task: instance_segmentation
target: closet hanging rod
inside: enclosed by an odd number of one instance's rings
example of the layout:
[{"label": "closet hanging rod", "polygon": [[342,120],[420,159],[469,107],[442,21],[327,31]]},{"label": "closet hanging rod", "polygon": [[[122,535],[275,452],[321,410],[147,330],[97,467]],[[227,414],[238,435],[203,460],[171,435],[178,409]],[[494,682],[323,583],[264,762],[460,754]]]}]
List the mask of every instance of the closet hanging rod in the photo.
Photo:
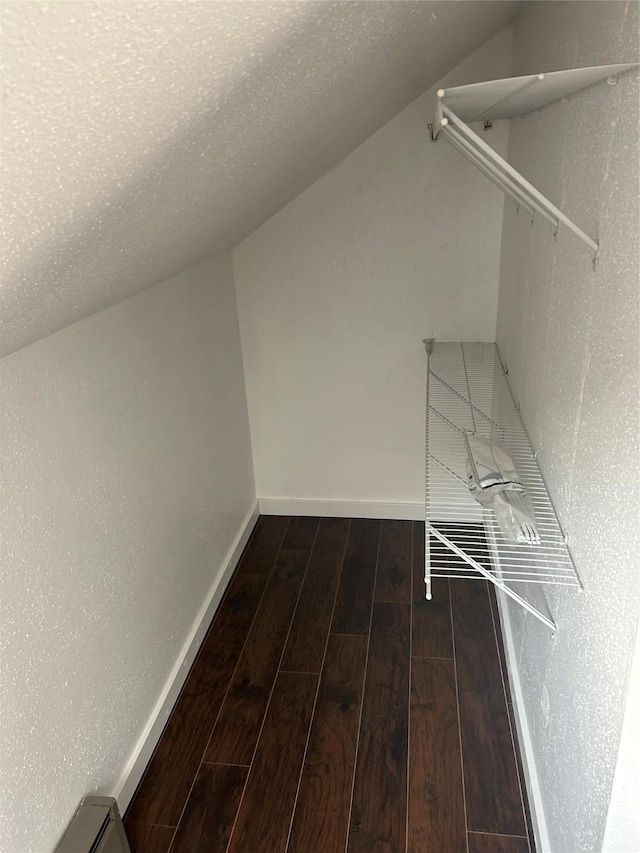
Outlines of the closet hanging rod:
[{"label": "closet hanging rod", "polygon": [[[591,238],[568,217],[553,204],[490,146],[475,133],[446,106],[438,99],[437,113],[442,113],[439,122],[440,128],[446,128],[451,122],[462,137],[466,139],[471,149],[478,152],[477,156],[481,161],[485,158],[495,167],[498,172],[503,173],[512,179],[532,200],[536,211],[547,218],[552,217],[566,226],[593,250],[595,254],[594,261],[599,255],[599,244]],[[502,189],[498,181],[493,181]]]},{"label": "closet hanging rod", "polygon": [[447,125],[443,125],[442,129],[445,135],[457,150],[471,160],[478,169],[504,192],[518,205],[522,206],[533,216],[537,212],[551,224],[556,232],[559,224],[558,219],[554,217],[545,210],[540,208],[530,196],[526,194],[525,189],[498,171],[495,166],[487,161],[483,161],[466,140],[456,134],[448,120]]},{"label": "closet hanging rod", "polygon": [[493,80],[438,90],[434,122],[429,125],[432,141],[436,142],[440,133],[484,175],[519,206],[523,207],[534,219],[536,212],[551,225],[556,237],[560,223],[583,241],[594,252],[593,263],[595,270],[600,251],[599,242],[587,234],[538,190],[469,127],[471,122],[523,117],[558,101],[566,101],[570,96],[604,81],[614,85],[620,76],[639,67],[637,63],[587,67]]}]

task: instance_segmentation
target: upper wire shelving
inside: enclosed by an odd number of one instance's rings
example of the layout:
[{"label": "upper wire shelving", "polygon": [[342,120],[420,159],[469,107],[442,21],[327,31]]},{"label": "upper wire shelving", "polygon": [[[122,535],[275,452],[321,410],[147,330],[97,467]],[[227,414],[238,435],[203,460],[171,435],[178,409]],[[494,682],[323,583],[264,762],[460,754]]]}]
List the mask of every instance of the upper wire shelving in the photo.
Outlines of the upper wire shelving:
[{"label": "upper wire shelving", "polygon": [[589,235],[538,190],[467,125],[476,121],[490,122],[494,120],[521,117],[605,80],[615,82],[622,73],[638,67],[637,63],[588,67],[495,80],[438,90],[434,123],[430,125],[432,141],[436,141],[440,133],[444,136],[487,177],[518,205],[529,212],[532,218],[537,214],[549,223],[556,234],[560,225],[564,225],[592,249],[595,269],[600,249],[597,239]]}]

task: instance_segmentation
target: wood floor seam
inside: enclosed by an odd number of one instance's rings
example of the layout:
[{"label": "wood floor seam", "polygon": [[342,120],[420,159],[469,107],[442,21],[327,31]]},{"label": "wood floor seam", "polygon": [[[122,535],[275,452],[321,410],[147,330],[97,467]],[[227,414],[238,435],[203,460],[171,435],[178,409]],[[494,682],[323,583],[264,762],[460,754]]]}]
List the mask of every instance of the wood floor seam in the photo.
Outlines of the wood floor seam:
[{"label": "wood floor seam", "polygon": [[454,657],[427,655],[413,655],[412,653],[411,658],[414,660],[446,660],[453,661]]},{"label": "wood floor seam", "polygon": [[[253,623],[249,630],[217,721],[202,758],[223,763],[251,763],[271,695],[271,691],[281,663],[319,527],[319,520],[312,518],[297,518],[292,521],[275,563]],[[283,547],[292,544],[299,544],[302,548]]]},{"label": "wood floor seam", "polygon": [[373,592],[371,602],[368,633],[367,634],[367,646],[364,669],[364,678],[362,688],[362,697],[356,739],[356,748],[350,798],[348,811],[347,828],[344,847],[345,853],[348,851],[350,834],[356,775],[358,766],[358,761],[360,750],[360,736],[362,728],[362,719],[364,707],[364,697],[367,684],[367,674],[369,663],[369,657],[371,645],[371,632],[373,617],[375,590],[377,579],[377,572],[380,548],[381,530],[380,526],[378,537],[377,549],[373,583]]},{"label": "wood floor seam", "polygon": [[411,605],[412,601],[411,599],[406,599],[408,600],[402,599],[403,600],[397,599],[388,599],[376,599],[375,602],[377,604],[381,604],[385,603],[390,604],[404,604]]},{"label": "wood floor seam", "polygon": [[[290,817],[286,843],[283,849],[286,853],[289,847],[299,796],[302,777],[312,729],[313,725],[313,721],[316,710],[320,688],[321,675],[318,675],[315,695],[303,753],[294,801]],[[326,654],[326,646],[325,648],[325,656]]]},{"label": "wood floor seam", "polygon": [[[315,716],[319,697],[322,677],[326,661],[328,647],[331,634],[328,629],[323,655],[322,662],[318,676],[318,680],[307,737],[303,754],[297,788],[290,821],[286,844],[284,850],[287,851],[291,842],[291,838],[305,765]],[[328,626],[329,629],[332,623],[337,599],[341,573],[344,562],[351,525],[351,519],[348,526],[338,574],[338,581],[336,585]]]},{"label": "wood floor seam", "polygon": [[470,832],[468,836],[471,853],[527,853],[529,846],[527,837],[518,835],[508,835],[493,833],[482,833]]},{"label": "wood floor seam", "polygon": [[410,849],[411,815],[411,765],[410,761],[411,751],[411,706],[413,666],[413,584],[414,562],[414,538],[412,528],[410,539],[411,554],[410,559],[410,579],[409,588],[411,593],[409,604],[409,659],[408,664],[409,670],[407,704],[408,709],[407,732],[406,782],[405,848],[409,853]]},{"label": "wood floor seam", "polygon": [[[234,821],[229,834],[229,838],[225,853],[230,849],[238,819],[241,811],[244,798],[258,748],[269,710],[270,704],[277,681],[277,675],[279,671],[279,664],[286,648],[287,641],[295,613],[295,605],[291,614],[291,618],[276,671],[276,676],[273,681],[263,716],[249,768],[240,798]],[[317,538],[320,522],[318,519],[318,524],[312,545],[310,549],[305,568],[305,576],[313,551],[313,546]],[[304,581],[304,574],[302,579],[296,600],[296,607],[301,592]],[[277,561],[277,558],[274,564],[274,569]],[[286,535],[282,542],[286,540]]]},{"label": "wood floor seam", "polygon": [[455,639],[455,650],[467,810],[467,827],[488,832],[524,834],[527,830],[516,758],[504,690],[504,686],[486,581],[465,582],[451,579],[451,608]]},{"label": "wood floor seam", "polygon": [[[228,853],[236,826],[242,805],[252,767],[250,766],[249,770],[246,775],[240,798],[231,827],[227,843],[225,847],[225,853]],[[273,687],[275,687],[275,679],[274,683]],[[265,720],[266,718],[266,712],[265,714]],[[263,724],[264,726],[264,719]],[[258,742],[259,744],[259,737]]]},{"label": "wood floor seam", "polygon": [[330,631],[330,634],[334,636],[357,636],[362,637],[368,635],[368,631],[364,630],[360,632],[352,631],[353,632],[336,631]]},{"label": "wood floor seam", "polygon": [[[230,582],[226,606],[218,614],[213,626],[208,630],[198,654],[151,758],[125,817],[131,823],[145,821],[150,824],[160,819],[166,825],[177,826],[199,767],[203,751],[235,667],[248,627],[252,622],[264,590],[265,579],[243,576],[236,570]],[[215,664],[219,678],[214,677],[210,662],[211,643],[222,640],[224,644],[220,660]],[[244,624],[245,611],[249,622]]]},{"label": "wood floor seam", "polygon": [[262,850],[284,851],[289,833],[293,806],[303,762],[303,752],[312,722],[312,711],[319,680],[316,675],[298,675],[278,674],[254,758],[237,812],[235,824],[230,836],[228,850],[234,853]]},{"label": "wood floor seam", "polygon": [[269,581],[274,571],[287,532],[291,523],[290,517],[279,547],[276,552],[265,584],[263,588],[261,596],[248,629],[233,672],[226,689],[224,697],[221,703],[206,744],[202,753],[198,768],[193,778],[191,786],[181,812],[169,850],[173,846],[173,842],[178,831],[192,792],[196,782],[214,730],[223,708],[236,671],[252,627],[259,611],[267,589]]},{"label": "wood floor seam", "polygon": [[289,518],[289,523],[286,528],[279,547],[274,557],[271,569],[269,573],[253,617],[249,626],[232,675],[228,685],[216,719],[210,733],[207,743],[203,752],[203,756],[206,755],[207,750],[220,713],[223,708],[240,661],[253,625],[257,616],[260,611],[260,607],[263,601],[268,587],[269,581],[275,569],[287,531],[291,522]]},{"label": "wood floor seam", "polygon": [[334,616],[336,595],[340,586],[345,553],[350,539],[351,521],[347,519],[321,519],[317,539],[301,591],[301,595],[293,617],[291,629],[280,666],[281,671],[297,671],[320,672],[326,641]]},{"label": "wood floor seam", "polygon": [[511,834],[505,833],[491,832],[491,833],[479,830],[469,830],[469,834],[495,836],[507,838],[527,839],[527,835]]},{"label": "wood floor seam", "polygon": [[451,593],[451,584],[448,578],[447,583],[449,590],[449,609],[450,613],[454,671],[454,675],[456,691],[456,704],[458,724],[459,743],[463,793],[466,841],[467,853],[469,853],[469,843],[468,839],[469,827],[468,822],[467,799],[465,777],[464,756],[462,736],[462,729],[460,715],[460,705],[458,675],[457,667],[456,652],[455,626],[453,616],[453,605]]},{"label": "wood floor seam", "polygon": [[[489,599],[489,605],[497,651],[500,662],[500,671],[504,696],[507,707],[507,712],[509,711],[510,695],[507,685],[507,674],[504,670],[502,660],[500,657],[498,633],[495,615],[491,599],[491,591],[487,583],[487,595]],[[527,826],[527,816],[524,799],[524,781],[521,777],[521,769],[517,760],[516,763],[516,771],[518,779],[523,815],[525,822],[525,826]],[[511,737],[512,748],[515,756],[518,749],[511,719],[511,714],[507,713],[508,724]],[[532,853],[533,841],[529,835],[528,827],[526,836],[530,853]],[[496,599],[496,608],[497,606],[497,597]]]},{"label": "wood floor seam", "polygon": [[318,676],[321,675],[322,670],[299,670],[283,669],[279,669],[278,672],[283,673],[297,675],[314,675]]}]

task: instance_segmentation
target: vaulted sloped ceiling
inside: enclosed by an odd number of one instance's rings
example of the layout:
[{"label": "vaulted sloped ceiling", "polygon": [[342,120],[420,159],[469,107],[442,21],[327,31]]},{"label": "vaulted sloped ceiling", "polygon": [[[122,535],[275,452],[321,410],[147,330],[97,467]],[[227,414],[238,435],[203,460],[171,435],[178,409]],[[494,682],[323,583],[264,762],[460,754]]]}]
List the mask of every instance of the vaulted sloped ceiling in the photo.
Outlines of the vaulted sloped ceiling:
[{"label": "vaulted sloped ceiling", "polygon": [[459,2],[316,2],[312,0],[265,2],[191,2],[184,0],[161,2],[29,2],[5,0],[2,4],[2,177],[3,205],[2,354],[6,354],[131,295],[219,251],[228,250],[335,164],[510,20],[519,4],[499,1]]}]

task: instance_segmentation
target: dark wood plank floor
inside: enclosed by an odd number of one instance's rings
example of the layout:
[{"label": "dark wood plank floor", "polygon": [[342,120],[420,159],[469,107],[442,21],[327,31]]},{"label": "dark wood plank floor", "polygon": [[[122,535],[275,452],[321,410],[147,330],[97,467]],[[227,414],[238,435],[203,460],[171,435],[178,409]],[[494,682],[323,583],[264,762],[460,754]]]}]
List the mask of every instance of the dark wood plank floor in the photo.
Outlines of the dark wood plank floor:
[{"label": "dark wood plank floor", "polygon": [[431,603],[423,599],[424,524],[395,521],[262,517],[253,533],[163,735],[124,819],[133,853],[391,853],[533,853],[528,806],[523,800],[522,769],[518,754],[495,596],[484,581],[435,580]]}]

